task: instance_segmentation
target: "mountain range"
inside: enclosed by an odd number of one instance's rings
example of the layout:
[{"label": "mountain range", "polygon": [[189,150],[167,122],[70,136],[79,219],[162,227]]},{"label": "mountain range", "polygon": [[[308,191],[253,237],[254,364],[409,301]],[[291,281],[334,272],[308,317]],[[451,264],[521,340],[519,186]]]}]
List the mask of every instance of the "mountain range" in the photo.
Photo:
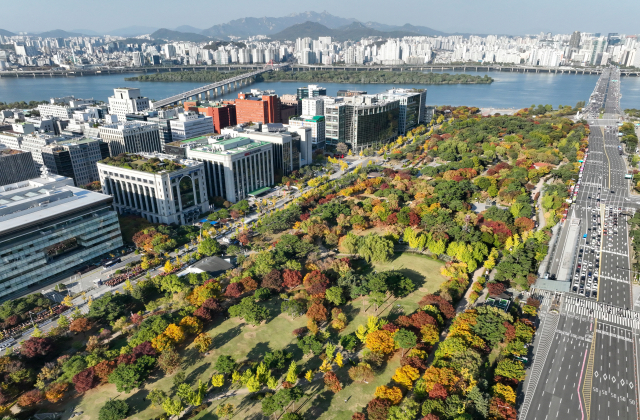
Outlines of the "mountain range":
[{"label": "mountain range", "polygon": [[[310,11],[281,17],[264,17],[260,18],[250,17],[232,20],[226,23],[214,25],[205,29],[196,28],[189,25],[183,25],[173,29],[144,26],[132,26],[99,33],[94,30],[78,29],[68,32],[60,30],[48,31],[36,35],[58,37],[109,35],[127,37],[134,37],[151,33],[153,39],[165,39],[173,41],[203,41],[209,38],[216,40],[229,40],[259,35],[266,35],[273,39],[283,39],[294,40],[299,37],[333,36],[338,40],[349,39],[356,40],[363,36],[387,36],[392,37],[416,35],[433,36],[445,36],[449,34],[424,26],[418,26],[407,24],[400,26],[389,25],[376,22],[360,22],[356,19],[338,17],[326,12],[319,13]],[[0,34],[7,36],[14,35],[10,32],[0,29]]]}]

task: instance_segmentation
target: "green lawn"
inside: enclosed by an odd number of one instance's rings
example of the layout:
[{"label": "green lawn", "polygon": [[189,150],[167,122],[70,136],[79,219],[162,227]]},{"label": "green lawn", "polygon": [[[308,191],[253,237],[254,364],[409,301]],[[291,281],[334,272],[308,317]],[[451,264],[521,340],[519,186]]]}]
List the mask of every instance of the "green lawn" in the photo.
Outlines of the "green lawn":
[{"label": "green lawn", "polygon": [[[187,361],[183,367],[188,383],[195,385],[199,379],[209,381],[214,370],[213,366],[218,355],[230,355],[242,362],[258,362],[267,351],[282,349],[293,353],[302,372],[311,369],[317,370],[321,362],[318,357],[302,355],[291,332],[295,329],[306,325],[306,317],[291,318],[287,315],[280,315],[255,328],[236,318],[218,319],[207,332],[213,337],[212,351],[207,356],[198,354],[191,345],[182,351]],[[373,382],[368,384],[352,383],[347,374],[349,364],[345,362],[344,367],[335,371],[344,383],[344,389],[336,395],[325,390],[321,380],[302,386],[307,395],[300,403],[307,419],[349,420],[354,411],[361,410],[372,397],[376,386],[388,383],[399,365],[399,355],[396,355],[375,378]],[[156,371],[155,376],[149,379],[143,388],[128,394],[117,393],[114,385],[106,384],[88,392],[84,396],[67,402],[63,419],[68,419],[72,408],[84,412],[77,420],[97,419],[100,407],[111,398],[126,400],[136,411],[127,419],[136,420],[150,420],[163,413],[161,408],[154,408],[144,399],[151,389],[161,389],[172,395],[172,376],[166,376],[160,371]],[[417,291],[399,300],[391,297],[379,309],[378,314],[394,318],[404,313],[411,313],[418,307],[417,303],[426,293],[435,291],[445,279],[439,273],[442,263],[417,254],[398,254],[391,262],[374,264],[376,271],[398,269],[417,283]],[[215,409],[221,402],[233,404],[236,408],[235,419],[262,419],[261,404],[245,393],[222,400],[216,400],[206,409],[197,415],[194,419],[216,419]],[[361,324],[366,324],[367,317],[374,314],[374,308],[360,298],[343,307],[350,323],[340,335],[351,333]],[[280,299],[276,297],[267,303],[273,314],[279,313]],[[246,392],[246,387],[237,392]]]}]

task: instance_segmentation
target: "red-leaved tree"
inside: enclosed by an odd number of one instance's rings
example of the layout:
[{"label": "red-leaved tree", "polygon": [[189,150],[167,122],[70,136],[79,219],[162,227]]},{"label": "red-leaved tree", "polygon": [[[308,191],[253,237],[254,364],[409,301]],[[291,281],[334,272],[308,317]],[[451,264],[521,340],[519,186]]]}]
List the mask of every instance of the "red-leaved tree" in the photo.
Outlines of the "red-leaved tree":
[{"label": "red-leaved tree", "polygon": [[91,367],[84,370],[77,374],[73,377],[73,381],[75,388],[78,393],[83,393],[93,388],[98,385],[99,381],[98,377],[96,376],[94,367]]},{"label": "red-leaved tree", "polygon": [[304,285],[306,288],[308,293],[312,295],[324,295],[325,292],[329,284],[329,279],[322,273],[318,270],[314,270],[306,275],[304,278]]},{"label": "red-leaved tree", "polygon": [[324,382],[325,384],[332,392],[337,393],[342,390],[342,385],[339,380],[338,376],[333,372],[327,372],[324,376]]},{"label": "red-leaved tree", "polygon": [[21,352],[26,358],[31,359],[37,358],[45,356],[50,356],[54,349],[54,345],[52,339],[47,337],[32,337],[24,341],[20,349]]},{"label": "red-leaved tree", "polygon": [[368,403],[367,408],[367,412],[369,420],[386,420],[389,409],[391,405],[391,401],[387,399],[374,398]]},{"label": "red-leaved tree", "polygon": [[448,394],[446,390],[441,384],[437,383],[433,386],[433,387],[431,391],[429,393],[429,397],[433,399],[439,399],[444,400],[447,398]]},{"label": "red-leaved tree", "polygon": [[283,285],[288,289],[292,289],[298,286],[302,283],[302,274],[298,270],[285,269],[283,272]]},{"label": "red-leaved tree", "polygon": [[313,303],[309,308],[306,314],[307,317],[315,321],[325,321],[327,318],[327,310],[322,304],[318,303]]},{"label": "red-leaved tree", "polygon": [[498,296],[502,294],[504,292],[505,288],[504,284],[503,284],[499,282],[490,282],[486,284],[490,295],[493,296]]},{"label": "red-leaved tree", "polygon": [[244,291],[244,287],[242,283],[238,282],[236,283],[232,283],[228,285],[225,291],[225,296],[231,298],[237,298],[241,296]]},{"label": "red-leaved tree", "polygon": [[28,407],[39,403],[44,400],[44,396],[41,390],[34,389],[29,391],[28,391],[21,395],[17,400],[18,405],[22,407]]},{"label": "red-leaved tree", "polygon": [[432,294],[425,295],[420,301],[418,306],[422,307],[428,305],[433,305],[437,307],[446,319],[452,319],[456,313],[454,308],[449,301],[440,296]]}]

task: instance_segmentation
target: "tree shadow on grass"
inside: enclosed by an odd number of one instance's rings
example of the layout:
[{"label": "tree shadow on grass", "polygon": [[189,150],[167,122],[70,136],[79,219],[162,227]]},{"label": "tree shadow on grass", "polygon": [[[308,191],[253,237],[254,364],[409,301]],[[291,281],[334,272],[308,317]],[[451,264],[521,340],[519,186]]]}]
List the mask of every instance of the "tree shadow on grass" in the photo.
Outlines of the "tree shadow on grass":
[{"label": "tree shadow on grass", "polygon": [[[127,397],[126,394],[122,394],[120,399],[124,400],[128,404],[130,408],[129,415],[142,412],[150,406],[151,402],[148,400],[146,398],[150,391],[146,389],[139,389],[138,391]],[[122,397],[126,397],[126,399]]]},{"label": "tree shadow on grass", "polygon": [[[190,384],[195,382],[197,378],[207,370],[211,365],[211,363],[207,362],[199,366],[187,375],[185,382]],[[208,378],[205,378],[204,382],[208,381]]]},{"label": "tree shadow on grass", "polygon": [[221,334],[217,335],[213,338],[211,348],[214,349],[221,347],[224,344],[241,334],[242,328],[245,324],[243,323],[231,328],[225,332]]},{"label": "tree shadow on grass", "polygon": [[196,347],[186,349],[183,353],[183,368],[185,369],[194,365],[202,360],[202,355]]},{"label": "tree shadow on grass", "polygon": [[304,402],[300,403],[298,410],[302,410],[305,411],[305,418],[315,418],[319,417],[328,410],[329,410],[332,402],[335,396],[335,394],[329,390],[325,390],[318,393],[310,395],[309,398],[313,400],[310,402],[310,406]]},{"label": "tree shadow on grass", "polygon": [[270,344],[267,342],[257,342],[254,346],[247,354],[247,359],[251,361],[255,360],[259,360],[263,358],[266,353],[271,351]]}]

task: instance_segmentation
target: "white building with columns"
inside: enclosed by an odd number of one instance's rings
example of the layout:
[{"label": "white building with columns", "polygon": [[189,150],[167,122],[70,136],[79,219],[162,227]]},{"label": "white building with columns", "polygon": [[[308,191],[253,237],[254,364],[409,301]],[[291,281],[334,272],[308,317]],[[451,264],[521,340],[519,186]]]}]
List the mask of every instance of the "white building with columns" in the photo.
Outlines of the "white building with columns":
[{"label": "white building with columns", "polygon": [[143,217],[153,223],[172,224],[191,224],[201,215],[209,210],[209,204],[204,164],[190,159],[180,159],[173,155],[154,153],[142,153],[135,155],[127,155],[125,163],[112,158],[97,163],[103,193],[113,196],[113,207],[121,215],[131,214]]}]

